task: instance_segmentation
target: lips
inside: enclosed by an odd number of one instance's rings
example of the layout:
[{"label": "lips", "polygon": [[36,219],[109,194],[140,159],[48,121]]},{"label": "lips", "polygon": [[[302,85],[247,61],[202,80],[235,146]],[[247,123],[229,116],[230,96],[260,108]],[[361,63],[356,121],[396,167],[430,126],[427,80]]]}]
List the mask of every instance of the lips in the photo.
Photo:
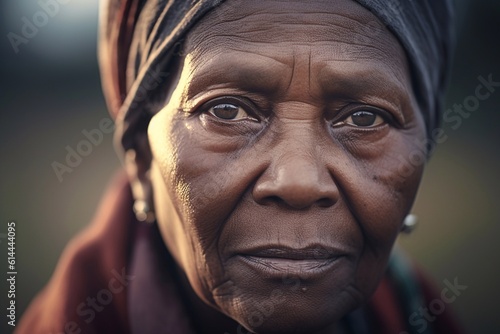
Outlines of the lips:
[{"label": "lips", "polygon": [[296,248],[277,246],[267,246],[259,247],[238,251],[235,256],[248,266],[254,270],[271,277],[276,276],[282,277],[284,274],[296,276],[302,279],[310,279],[319,277],[327,271],[333,268],[342,258],[346,257],[347,253],[335,248],[319,244],[301,248]]},{"label": "lips", "polygon": [[320,245],[316,246],[311,246],[304,248],[296,249],[298,248],[280,247],[261,247],[243,251],[240,252],[240,255],[263,258],[274,258],[294,260],[324,260],[333,258],[343,254],[342,252],[330,247]]}]

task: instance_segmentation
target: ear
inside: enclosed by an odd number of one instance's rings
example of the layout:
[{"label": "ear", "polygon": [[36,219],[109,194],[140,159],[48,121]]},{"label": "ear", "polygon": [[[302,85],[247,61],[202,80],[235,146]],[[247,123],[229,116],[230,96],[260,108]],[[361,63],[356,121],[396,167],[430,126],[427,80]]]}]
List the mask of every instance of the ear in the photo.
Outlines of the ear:
[{"label": "ear", "polygon": [[134,200],[134,206],[133,208],[137,218],[139,221],[152,222],[155,220],[153,207],[154,207],[152,195],[152,184],[150,176],[150,170],[152,158],[151,152],[147,135],[147,131],[138,135],[135,147],[127,150],[124,155],[124,161],[125,169],[129,179]]}]

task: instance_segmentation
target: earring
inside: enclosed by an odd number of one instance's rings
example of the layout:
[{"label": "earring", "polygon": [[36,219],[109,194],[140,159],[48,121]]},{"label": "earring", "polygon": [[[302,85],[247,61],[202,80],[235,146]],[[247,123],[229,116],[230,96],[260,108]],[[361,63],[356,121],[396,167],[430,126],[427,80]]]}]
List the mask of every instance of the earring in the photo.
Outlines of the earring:
[{"label": "earring", "polygon": [[135,214],[137,221],[151,223],[155,222],[155,215],[153,211],[152,189],[150,173],[150,165],[145,163],[149,159],[144,155],[144,151],[139,151],[140,157],[136,149],[127,149],[124,156],[124,166],[129,178],[129,182],[133,197],[135,200],[133,204],[133,211]]},{"label": "earring", "polygon": [[155,220],[155,215],[153,211],[151,209],[146,201],[142,200],[135,200],[133,207],[133,210],[135,214],[138,221],[149,223],[153,223]]},{"label": "earring", "polygon": [[401,230],[401,232],[407,234],[411,234],[416,227],[418,223],[418,218],[416,215],[412,214],[408,214],[405,218],[402,225]]}]

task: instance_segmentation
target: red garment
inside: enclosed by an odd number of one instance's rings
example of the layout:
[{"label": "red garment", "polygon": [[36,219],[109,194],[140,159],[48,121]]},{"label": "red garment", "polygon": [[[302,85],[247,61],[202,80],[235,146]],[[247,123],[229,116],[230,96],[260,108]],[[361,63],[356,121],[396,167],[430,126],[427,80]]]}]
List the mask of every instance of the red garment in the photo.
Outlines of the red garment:
[{"label": "red garment", "polygon": [[129,333],[126,293],[126,289],[113,295],[113,301],[97,314],[89,325],[77,313],[77,308],[89,298],[95,298],[100,290],[107,287],[113,276],[112,269],[121,273],[122,269],[127,267],[127,260],[130,247],[130,238],[133,225],[131,205],[132,198],[125,174],[120,174],[111,184],[91,225],[70,242],[63,253],[54,273],[50,281],[34,300],[25,313],[16,329],[15,333],[21,334],[100,333],[116,333],[125,334]]},{"label": "red garment", "polygon": [[[141,260],[132,259],[132,248],[140,249],[146,247],[142,254],[148,254],[153,248],[147,248],[150,237],[149,232],[153,227],[141,224],[136,221],[132,211],[132,197],[126,177],[123,172],[113,180],[91,225],[70,242],[63,254],[49,283],[33,301],[23,316],[15,332],[17,334],[50,334],[103,333],[107,334],[150,333],[155,328],[163,328],[165,333],[174,334],[184,334],[191,333],[189,320],[172,279],[163,277],[161,281],[154,275],[148,276],[148,264]],[[396,289],[389,278],[385,277],[366,308],[370,318],[370,329],[373,333],[384,334],[401,334],[408,330],[408,318],[401,309]],[[433,321],[434,333],[441,334],[457,334],[461,333],[452,320],[447,310]],[[440,297],[419,271],[418,280],[427,302]],[[135,318],[151,325],[151,330],[140,327],[132,331],[137,322]],[[148,291],[148,284],[130,284],[138,278],[150,280],[152,283]],[[148,296],[160,295],[159,302],[151,306]],[[132,264],[135,274],[143,277],[129,277]],[[154,290],[160,285],[161,291]],[[128,303],[133,298],[133,305]],[[129,316],[131,308],[133,316]]]}]

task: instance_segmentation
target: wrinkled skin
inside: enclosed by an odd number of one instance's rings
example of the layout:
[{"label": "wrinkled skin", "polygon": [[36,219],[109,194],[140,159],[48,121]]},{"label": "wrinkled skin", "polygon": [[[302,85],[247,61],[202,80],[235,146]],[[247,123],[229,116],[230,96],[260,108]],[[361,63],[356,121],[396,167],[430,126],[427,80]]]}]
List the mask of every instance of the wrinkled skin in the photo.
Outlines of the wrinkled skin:
[{"label": "wrinkled skin", "polygon": [[189,34],[180,66],[178,81],[173,87],[164,108],[152,118],[147,132],[152,156],[150,174],[157,220],[165,243],[189,282],[187,286],[205,303],[217,311],[212,320],[228,316],[255,333],[325,333],[333,331],[341,318],[370,298],[384,272],[391,249],[413,202],[422,174],[422,166],[414,167],[411,175],[401,175],[401,163],[425,137],[423,120],[414,96],[406,57],[396,38],[368,11],[353,1],[280,1],[229,1],[207,15]]}]

